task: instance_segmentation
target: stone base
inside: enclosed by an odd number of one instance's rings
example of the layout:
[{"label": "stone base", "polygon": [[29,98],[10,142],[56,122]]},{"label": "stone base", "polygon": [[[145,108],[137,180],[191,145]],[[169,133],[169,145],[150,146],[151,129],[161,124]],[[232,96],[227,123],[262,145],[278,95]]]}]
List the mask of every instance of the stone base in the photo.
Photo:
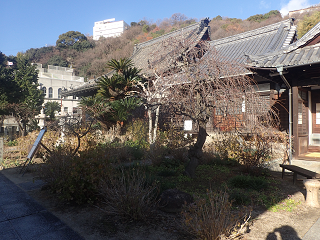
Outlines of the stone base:
[{"label": "stone base", "polygon": [[313,207],[320,208],[320,206],[318,200],[318,195],[320,186],[320,182],[319,180],[311,179],[307,179],[303,181],[306,188],[306,204],[309,206]]}]

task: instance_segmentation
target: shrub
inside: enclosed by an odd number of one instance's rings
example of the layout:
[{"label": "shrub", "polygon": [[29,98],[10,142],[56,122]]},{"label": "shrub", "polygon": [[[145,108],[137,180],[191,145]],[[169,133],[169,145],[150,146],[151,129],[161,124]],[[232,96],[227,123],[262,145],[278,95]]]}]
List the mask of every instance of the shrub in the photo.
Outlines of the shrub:
[{"label": "shrub", "polygon": [[196,236],[200,239],[215,240],[220,238],[224,235],[226,236],[230,235],[233,230],[236,230],[236,226],[239,225],[244,216],[243,212],[232,212],[231,208],[232,206],[228,199],[229,197],[226,192],[221,192],[215,193],[210,190],[206,195],[206,200],[205,198],[198,200],[195,204],[187,206],[182,213],[183,217],[183,224],[187,227],[188,231]]},{"label": "shrub", "polygon": [[130,137],[131,140],[136,141],[137,141],[144,144],[147,142],[148,136],[148,125],[146,121],[144,120],[139,119],[135,119],[133,122],[128,125],[127,129],[127,133]]},{"label": "shrub", "polygon": [[111,169],[106,159],[106,154],[103,149],[95,148],[91,148],[86,151],[80,152],[79,156],[73,156],[73,150],[69,147],[59,147],[52,151],[45,163],[40,167],[39,172],[40,177],[49,185],[51,190],[58,195],[59,199],[77,204],[91,203],[97,200],[98,187],[100,180],[104,175],[109,173]]},{"label": "shrub", "polygon": [[148,143],[144,141],[134,141],[128,140],[130,141],[126,141],[124,145],[128,148],[129,151],[131,156],[136,160],[141,160],[145,155],[146,148],[148,147]]},{"label": "shrub", "polygon": [[159,193],[159,184],[157,181],[148,179],[145,170],[141,167],[137,167],[127,169],[121,168],[118,174],[109,175],[101,182],[100,189],[100,193],[103,199],[103,203],[104,205],[102,209],[109,214],[115,214],[127,220],[146,220],[153,214],[157,204],[157,197]]},{"label": "shrub", "polygon": [[298,22],[297,27],[298,37],[300,38],[304,35],[313,27],[320,21],[320,12],[317,11],[313,13],[310,16],[306,15],[302,20]]},{"label": "shrub", "polygon": [[251,199],[249,194],[245,191],[242,189],[233,189],[230,193],[229,199],[233,204],[238,205],[247,205],[251,203]]},{"label": "shrub", "polygon": [[[266,163],[272,159],[272,147],[274,143],[282,143],[287,135],[280,133],[274,133],[271,131],[267,133],[259,133],[246,136],[242,136],[238,134],[226,134],[218,138],[214,145],[215,150],[217,155],[219,155],[221,159],[226,159],[230,158],[235,160],[246,167],[246,172],[253,172],[259,168],[264,167]],[[277,154],[285,155],[283,153],[277,152]],[[257,174],[260,174],[258,170]]]},{"label": "shrub", "polygon": [[237,175],[229,180],[229,183],[232,187],[237,188],[248,189],[252,189],[258,191],[267,188],[267,181],[266,179],[262,177],[258,177],[247,175]]}]

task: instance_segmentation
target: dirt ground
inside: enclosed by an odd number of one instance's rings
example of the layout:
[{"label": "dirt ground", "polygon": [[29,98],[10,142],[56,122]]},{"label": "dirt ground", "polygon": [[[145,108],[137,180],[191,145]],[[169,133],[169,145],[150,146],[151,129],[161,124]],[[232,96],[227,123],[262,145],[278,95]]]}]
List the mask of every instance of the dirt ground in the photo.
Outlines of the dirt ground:
[{"label": "dirt ground", "polygon": [[[98,207],[86,206],[88,207],[78,207],[63,205],[53,196],[46,190],[36,189],[27,191],[33,198],[72,228],[86,239],[91,240],[109,239],[114,240],[125,240],[129,239],[136,240],[146,239],[155,240],[171,240],[190,239],[189,235],[185,234],[179,225],[179,219],[177,215],[166,214],[159,212],[158,216],[146,224],[138,223],[122,223],[117,219],[112,218],[103,213]],[[291,212],[280,210],[276,212],[268,211],[264,209],[253,209],[249,226],[247,227],[246,232],[241,238],[245,240],[273,240],[277,239],[288,240],[297,240],[302,238],[320,216],[320,209],[311,208],[304,204],[306,191],[300,178],[294,186],[292,182],[292,176],[287,175],[284,180],[281,180],[281,188],[284,198],[289,195],[297,202],[302,202]],[[2,170],[1,172],[17,185],[34,181],[34,175],[28,171],[23,177],[16,168]],[[275,177],[281,179],[281,172],[273,173]]]}]

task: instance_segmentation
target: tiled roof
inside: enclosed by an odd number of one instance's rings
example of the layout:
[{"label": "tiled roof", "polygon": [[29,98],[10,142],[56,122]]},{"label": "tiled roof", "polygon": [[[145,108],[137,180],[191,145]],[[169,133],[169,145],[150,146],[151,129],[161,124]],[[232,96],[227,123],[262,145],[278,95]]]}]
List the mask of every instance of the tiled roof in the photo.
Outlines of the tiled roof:
[{"label": "tiled roof", "polygon": [[[153,75],[153,71],[150,67],[152,64],[152,68],[162,68],[164,71],[164,68],[169,69],[170,67],[170,58],[167,56],[176,51],[173,49],[174,43],[170,47],[170,43],[165,49],[162,44],[167,41],[167,43],[175,40],[180,41],[184,41],[189,44],[188,46],[189,48],[195,46],[202,38],[210,36],[210,28],[208,25],[210,19],[204,19],[197,23],[190,25],[186,27],[166,34],[154,39],[136,45],[134,49],[133,55],[131,57],[135,67],[139,69],[142,69],[141,73],[147,77],[151,76]],[[81,93],[87,91],[91,91],[97,88],[97,79],[93,79],[88,82],[72,89],[68,89],[62,92],[62,96],[68,96]],[[184,51],[187,49],[183,49]]]},{"label": "tiled roof", "polygon": [[251,61],[247,64],[254,67],[261,67],[265,68],[266,67],[273,68],[281,65],[282,66],[286,67],[303,65],[307,64],[311,64],[320,62],[320,42],[313,45],[307,46],[310,42],[320,35],[320,22],[309,31],[301,38],[297,41],[280,50],[277,50],[262,56],[256,56],[250,55],[248,60]]},{"label": "tiled roof", "polygon": [[208,24],[210,20],[204,19],[197,23],[190,25],[186,27],[172,32],[146,42],[139,44],[135,46],[133,54],[131,58],[133,62],[135,67],[142,70],[141,73],[148,77],[153,75],[153,69],[160,69],[164,71],[170,68],[171,64],[170,60],[173,53],[177,54],[181,53],[187,49],[182,47],[177,50],[177,42],[185,42],[186,47],[191,48],[195,46],[205,35],[210,36]]},{"label": "tiled roof", "polygon": [[232,36],[212,41],[211,44],[219,53],[221,55],[227,59],[239,62],[243,64],[247,62],[247,55],[263,55],[269,52],[281,49],[289,45],[293,41],[295,37],[296,29],[293,25],[293,19],[289,19],[284,21],[283,21],[260,28],[242,33]]}]

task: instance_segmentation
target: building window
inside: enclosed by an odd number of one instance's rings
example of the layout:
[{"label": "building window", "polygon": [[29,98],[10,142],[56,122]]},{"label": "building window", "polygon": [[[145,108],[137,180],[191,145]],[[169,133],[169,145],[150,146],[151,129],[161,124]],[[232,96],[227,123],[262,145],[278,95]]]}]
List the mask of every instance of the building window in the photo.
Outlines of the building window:
[{"label": "building window", "polygon": [[53,90],[51,86],[49,89],[49,98],[53,98]]},{"label": "building window", "polygon": [[45,97],[46,97],[46,87],[42,87],[42,91]]},{"label": "building window", "polygon": [[58,90],[58,98],[61,99],[61,95],[62,89],[60,87]]},{"label": "building window", "polygon": [[68,113],[68,107],[64,107],[64,112],[67,113]]}]

